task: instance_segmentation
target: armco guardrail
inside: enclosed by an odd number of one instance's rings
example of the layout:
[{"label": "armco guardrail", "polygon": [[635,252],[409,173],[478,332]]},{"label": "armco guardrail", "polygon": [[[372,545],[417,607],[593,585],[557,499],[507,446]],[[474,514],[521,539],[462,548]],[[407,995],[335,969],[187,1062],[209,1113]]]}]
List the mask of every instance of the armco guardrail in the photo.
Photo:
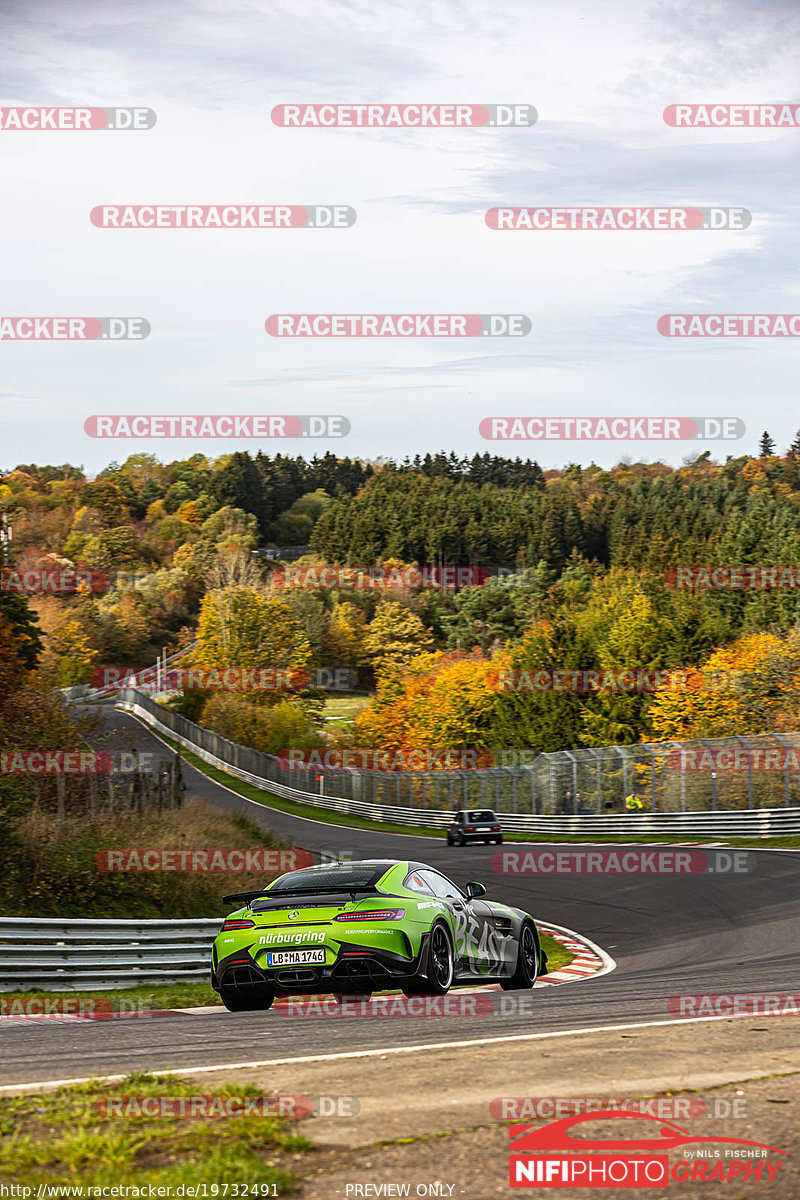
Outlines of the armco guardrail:
[{"label": "armco guardrail", "polygon": [[[346,797],[304,790],[286,785],[274,777],[279,772],[272,757],[230,742],[174,713],[141,693],[128,689],[120,692],[119,705],[135,714],[157,732],[163,733],[187,748],[210,765],[221,768],[235,777],[283,798],[341,813],[360,816],[376,822],[443,828],[450,823],[452,809],[395,805],[387,802],[371,803]],[[504,811],[498,806],[492,806],[500,813],[505,831],[512,833],[527,833],[544,837],[557,835],[606,836],[732,837],[752,839],[776,836],[800,835],[800,807],[692,812],[665,812],[556,816]],[[261,771],[249,770],[247,766],[262,766]]]},{"label": "armco guardrail", "polygon": [[223,919],[181,920],[121,920],[12,918],[0,916],[0,992],[33,989],[49,991],[103,990],[146,984],[205,981],[209,978],[211,945]]},{"label": "armco guardrail", "polygon": [[[139,681],[153,687],[157,685],[161,673],[193,651],[197,644],[196,640],[163,659],[160,663],[138,671],[131,671],[131,675]],[[94,687],[89,683],[58,689],[57,690],[65,703],[69,704],[81,701],[89,702],[115,694],[118,689],[116,684],[103,687]]]}]

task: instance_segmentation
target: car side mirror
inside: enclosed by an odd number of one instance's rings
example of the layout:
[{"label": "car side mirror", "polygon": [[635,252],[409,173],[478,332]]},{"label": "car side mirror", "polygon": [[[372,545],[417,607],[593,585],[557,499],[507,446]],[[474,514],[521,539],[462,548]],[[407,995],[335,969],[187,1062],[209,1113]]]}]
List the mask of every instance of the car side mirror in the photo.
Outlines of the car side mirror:
[{"label": "car side mirror", "polygon": [[471,882],[466,885],[466,894],[469,899],[476,898],[485,895],[487,891],[486,887],[481,882]]}]

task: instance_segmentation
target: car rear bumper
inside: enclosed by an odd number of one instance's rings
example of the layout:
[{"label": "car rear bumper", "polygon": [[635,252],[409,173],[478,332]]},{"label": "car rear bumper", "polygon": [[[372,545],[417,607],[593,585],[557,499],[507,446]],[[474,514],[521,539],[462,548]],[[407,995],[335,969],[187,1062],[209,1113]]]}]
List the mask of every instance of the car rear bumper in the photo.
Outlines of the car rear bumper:
[{"label": "car rear bumper", "polygon": [[309,964],[265,969],[243,952],[236,952],[218,962],[215,970],[212,966],[212,987],[218,992],[222,986],[248,990],[253,988],[267,990],[277,996],[297,994],[362,994],[367,991],[387,990],[427,976],[428,936],[424,936],[419,957],[412,959],[384,950],[343,945],[332,965]]},{"label": "car rear bumper", "polygon": [[466,841],[481,841],[501,839],[503,835],[502,831],[496,832],[467,833],[463,832],[451,833],[449,835],[456,839],[463,839]]}]

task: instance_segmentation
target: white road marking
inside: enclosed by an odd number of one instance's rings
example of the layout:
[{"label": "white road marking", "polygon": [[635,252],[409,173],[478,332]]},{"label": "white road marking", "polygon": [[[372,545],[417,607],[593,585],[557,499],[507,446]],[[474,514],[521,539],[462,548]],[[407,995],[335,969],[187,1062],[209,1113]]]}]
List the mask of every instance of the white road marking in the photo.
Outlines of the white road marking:
[{"label": "white road marking", "polygon": [[[416,1053],[478,1046],[559,1038],[596,1033],[612,1033],[629,1030],[666,1027],[753,1018],[752,1012],[699,1017],[626,1023],[614,1025],[583,1027],[541,1033],[508,1035],[397,1047],[389,1046],[373,1049],[209,1065],[180,1066],[150,1071],[155,1076],[177,1075],[182,1076],[306,1063],[316,1063]],[[0,1094],[32,1092],[76,1085],[93,1081],[99,1084],[123,1082],[129,1074],[80,1077],[0,1086]],[[797,1019],[794,1013],[760,1014],[771,1019],[782,1017]]]}]

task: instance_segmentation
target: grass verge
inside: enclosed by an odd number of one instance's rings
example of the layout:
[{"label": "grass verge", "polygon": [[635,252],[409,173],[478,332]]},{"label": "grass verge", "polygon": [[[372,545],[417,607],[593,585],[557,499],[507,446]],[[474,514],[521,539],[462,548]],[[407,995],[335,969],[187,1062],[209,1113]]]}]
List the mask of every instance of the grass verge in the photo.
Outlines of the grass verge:
[{"label": "grass verge", "polygon": [[154,1076],[141,1072],[113,1085],[93,1081],[45,1094],[0,1099],[0,1182],[37,1187],[41,1184],[83,1184],[95,1186],[208,1185],[208,1196],[213,1185],[237,1182],[258,1185],[256,1196],[278,1195],[297,1190],[295,1166],[313,1145],[297,1132],[297,1122],[276,1116],[151,1117],[106,1115],[106,1101],[118,1097],[217,1097],[217,1110],[224,1110],[226,1098],[263,1095],[256,1085],[232,1085],[202,1092],[177,1076]]},{"label": "grass verge", "polygon": [[13,840],[0,864],[0,911],[7,916],[33,917],[172,918],[201,918],[223,913],[222,894],[264,886],[265,872],[110,871],[104,868],[103,852],[122,849],[167,850],[212,847],[216,849],[281,849],[284,844],[270,832],[244,816],[227,813],[207,802],[188,796],[180,808],[159,813],[101,812],[93,824],[81,813],[69,813],[61,832],[54,813],[33,809],[13,826]]}]

